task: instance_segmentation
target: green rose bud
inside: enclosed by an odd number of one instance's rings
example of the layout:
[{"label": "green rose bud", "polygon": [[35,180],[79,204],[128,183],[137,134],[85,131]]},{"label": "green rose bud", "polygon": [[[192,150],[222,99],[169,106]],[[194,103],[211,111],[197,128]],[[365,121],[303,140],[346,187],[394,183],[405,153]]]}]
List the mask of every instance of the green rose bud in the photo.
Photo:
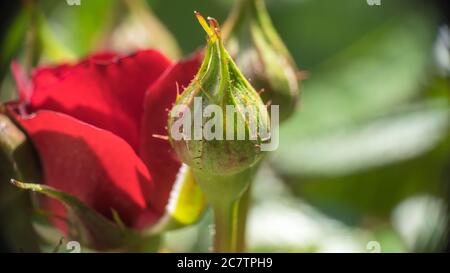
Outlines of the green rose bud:
[{"label": "green rose bud", "polygon": [[205,172],[226,175],[238,173],[256,164],[263,155],[261,146],[267,138],[266,134],[270,127],[267,109],[258,94],[238,69],[223,45],[217,22],[213,18],[208,18],[210,26],[197,12],[198,19],[209,36],[204,60],[195,78],[177,99],[170,116],[168,123],[170,141],[181,160],[194,169]]},{"label": "green rose bud", "polygon": [[286,120],[294,111],[296,107],[299,94],[298,69],[293,59],[277,33],[271,21],[263,0],[238,0],[224,26],[224,39],[226,45],[237,64],[247,78],[249,78],[253,86],[259,91],[261,90],[261,95],[264,101],[280,107],[280,121]]}]

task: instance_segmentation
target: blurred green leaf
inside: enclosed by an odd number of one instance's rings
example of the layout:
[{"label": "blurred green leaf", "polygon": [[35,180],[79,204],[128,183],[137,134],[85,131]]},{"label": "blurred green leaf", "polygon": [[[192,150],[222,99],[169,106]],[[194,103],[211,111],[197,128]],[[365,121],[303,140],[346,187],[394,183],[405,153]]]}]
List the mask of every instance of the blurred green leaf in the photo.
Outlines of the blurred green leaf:
[{"label": "blurred green leaf", "polygon": [[[305,82],[303,95],[302,108],[282,129],[279,149],[271,160],[280,174],[286,178],[297,194],[325,211],[348,222],[354,223],[365,216],[387,217],[394,206],[404,198],[418,192],[437,192],[442,179],[439,174],[444,166],[449,147],[449,105],[446,99],[436,103],[417,102],[429,95],[423,91],[436,26],[430,18],[428,12],[408,11],[384,23],[380,27],[366,34],[361,39],[314,70],[310,79]],[[413,101],[417,106],[410,106]]]},{"label": "blurred green leaf", "polygon": [[9,70],[11,60],[13,57],[19,50],[22,46],[26,31],[29,24],[30,15],[31,11],[25,8],[18,9],[18,11],[7,30],[4,37],[0,41],[0,83]]},{"label": "blurred green leaf", "polygon": [[289,150],[278,154],[274,161],[279,170],[285,175],[299,175],[309,177],[330,177],[346,175],[365,170],[380,167],[415,158],[431,151],[446,138],[450,127],[450,111],[446,104],[438,103],[425,103],[417,107],[410,107],[402,111],[381,117],[353,127],[335,131],[331,133],[313,138],[305,138],[289,146]]},{"label": "blurred green leaf", "polygon": [[145,0],[123,0],[125,7],[128,11],[126,16],[113,30],[107,39],[108,47],[126,53],[135,51],[136,49],[147,48],[153,48],[162,52],[173,59],[178,59],[182,57],[180,49],[175,38],[160,21],[155,15]]},{"label": "blurred green leaf", "polygon": [[[343,1],[327,0],[267,0],[271,16],[278,31],[299,65],[304,68],[311,69],[340,52],[376,28],[394,18],[401,17],[410,10],[425,12],[434,12],[430,7],[429,2],[412,0],[384,1],[381,6],[369,6],[365,0],[347,0]],[[438,15],[433,15],[434,19]]]},{"label": "blurred green leaf", "polygon": [[403,199],[411,195],[423,192],[439,194],[442,181],[441,173],[450,150],[450,138],[448,134],[449,130],[450,118],[448,108],[435,109],[429,108],[417,112],[413,111],[401,114],[396,118],[389,118],[364,125],[359,128],[335,137],[331,136],[327,139],[318,139],[316,144],[309,145],[305,143],[291,147],[297,158],[293,160],[293,155],[277,158],[277,166],[287,165],[281,171],[298,194],[307,200],[323,209],[352,221],[356,221],[359,217],[374,215],[381,217],[387,217],[394,206]]},{"label": "blurred green leaf", "polygon": [[41,5],[49,24],[49,30],[55,34],[58,38],[70,51],[75,53],[77,57],[82,57],[91,53],[101,44],[102,40],[112,26],[115,16],[116,8],[120,1],[102,0],[94,1],[83,1],[80,6],[73,5],[71,6],[64,1],[55,2],[51,5],[40,0]]},{"label": "blurred green leaf", "polygon": [[64,45],[58,38],[49,26],[49,25],[45,17],[40,13],[37,20],[39,25],[38,34],[38,40],[40,47],[42,50],[41,54],[45,61],[49,61],[53,63],[58,63],[71,62],[76,60],[75,54]]},{"label": "blurred green leaf", "polygon": [[[343,126],[352,125],[396,108],[400,104],[417,97],[421,90],[420,84],[426,80],[425,75],[433,40],[434,24],[430,23],[427,16],[413,12],[408,12],[402,16],[387,22],[381,27],[365,35],[362,39],[331,59],[324,63],[316,70],[312,71],[310,79],[305,82],[302,97],[301,110],[283,128],[284,142],[290,143],[300,136],[319,134],[325,131],[342,128]],[[414,28],[414,32],[409,31]]]}]

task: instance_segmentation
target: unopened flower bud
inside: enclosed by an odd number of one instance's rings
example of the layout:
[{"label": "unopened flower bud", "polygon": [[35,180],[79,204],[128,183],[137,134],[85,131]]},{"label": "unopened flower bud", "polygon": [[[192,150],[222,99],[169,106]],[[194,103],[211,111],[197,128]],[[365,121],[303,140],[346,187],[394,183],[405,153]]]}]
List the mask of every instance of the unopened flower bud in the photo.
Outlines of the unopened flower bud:
[{"label": "unopened flower bud", "polygon": [[236,63],[246,77],[250,80],[252,84],[261,94],[263,101],[280,107],[280,121],[286,120],[294,111],[296,107],[299,94],[298,69],[293,59],[275,29],[266,8],[263,0],[237,0],[235,6],[225,24],[224,29],[224,37],[225,43]]},{"label": "unopened flower bud", "polygon": [[194,171],[209,174],[227,176],[234,175],[254,166],[262,158],[263,154],[260,147],[269,139],[270,122],[267,109],[259,95],[242,74],[224,47],[217,21],[208,17],[208,22],[198,13],[196,13],[198,20],[209,36],[203,62],[195,78],[178,97],[174,106],[171,111],[168,123],[169,139],[176,152],[182,161],[191,167]]}]

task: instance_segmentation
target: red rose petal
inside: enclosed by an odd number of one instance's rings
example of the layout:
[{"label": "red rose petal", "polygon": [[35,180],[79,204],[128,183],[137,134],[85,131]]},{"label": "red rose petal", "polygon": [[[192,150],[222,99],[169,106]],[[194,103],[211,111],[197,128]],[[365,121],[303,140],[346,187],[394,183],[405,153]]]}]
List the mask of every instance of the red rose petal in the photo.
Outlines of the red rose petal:
[{"label": "red rose petal", "polygon": [[[36,148],[40,157],[44,176],[45,184],[75,196],[88,206],[112,220],[112,208],[116,211],[127,226],[133,227],[139,220],[139,225],[143,228],[142,219],[144,215],[148,225],[160,216],[147,208],[146,197],[152,195],[153,183],[147,168],[129,145],[124,140],[109,132],[98,128],[61,113],[43,110],[28,118],[16,117],[18,122],[25,128]],[[48,202],[48,209],[58,215],[61,211],[61,205],[54,201]]]},{"label": "red rose petal", "polygon": [[182,92],[184,86],[188,86],[200,67],[202,57],[201,54],[197,54],[191,59],[180,62],[174,65],[164,73],[159,80],[150,87],[145,98],[144,113],[141,129],[141,141],[140,154],[142,159],[149,169],[155,182],[155,194],[148,201],[159,213],[163,214],[169,197],[170,192],[181,164],[171,147],[169,141],[157,136],[167,136],[167,124],[168,112],[177,97],[177,84],[180,88],[179,92]]},{"label": "red rose petal", "polygon": [[125,57],[120,57],[111,53],[98,54],[76,65],[64,65],[53,68],[46,68],[38,69],[34,74],[32,79],[33,89],[30,102],[32,110],[51,110],[67,114],[80,120],[112,132],[126,140],[137,152],[139,145],[139,128],[143,111],[143,102],[146,90],[170,65],[170,61],[157,51],[147,50]]}]

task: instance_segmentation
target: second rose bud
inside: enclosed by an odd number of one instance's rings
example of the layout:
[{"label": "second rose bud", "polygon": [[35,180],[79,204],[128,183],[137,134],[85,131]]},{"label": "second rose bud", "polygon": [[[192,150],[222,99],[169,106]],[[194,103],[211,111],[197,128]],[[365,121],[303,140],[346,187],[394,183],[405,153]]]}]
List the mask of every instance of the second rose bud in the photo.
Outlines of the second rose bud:
[{"label": "second rose bud", "polygon": [[293,59],[274,27],[271,20],[263,0],[237,0],[235,5],[229,17],[225,23],[224,30],[224,38],[225,44],[231,55],[242,72],[251,82],[251,83],[261,94],[262,99],[266,104],[279,105],[280,111],[280,122],[284,121],[292,115],[296,108],[298,100],[300,88],[298,78],[298,69]]}]

